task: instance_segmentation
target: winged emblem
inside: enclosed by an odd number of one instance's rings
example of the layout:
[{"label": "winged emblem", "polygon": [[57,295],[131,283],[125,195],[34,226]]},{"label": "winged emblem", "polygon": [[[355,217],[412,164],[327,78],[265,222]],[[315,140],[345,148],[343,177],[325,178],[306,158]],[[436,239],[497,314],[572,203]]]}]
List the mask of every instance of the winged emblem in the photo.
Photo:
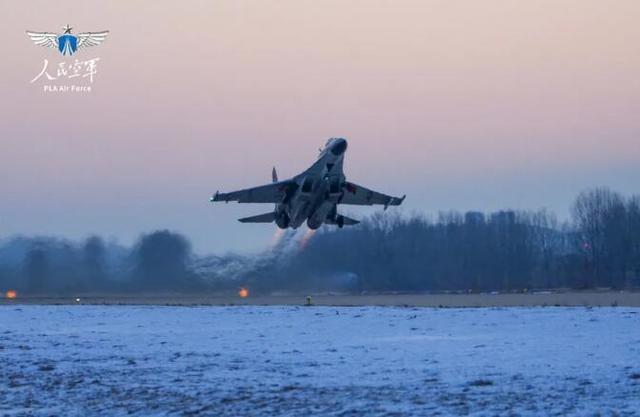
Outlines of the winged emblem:
[{"label": "winged emblem", "polygon": [[65,25],[63,34],[58,34],[47,32],[41,32],[27,31],[27,34],[36,45],[58,49],[62,55],[73,55],[79,49],[86,47],[95,46],[101,44],[106,38],[110,31],[90,32],[85,32],[77,34],[71,34],[72,27]]}]

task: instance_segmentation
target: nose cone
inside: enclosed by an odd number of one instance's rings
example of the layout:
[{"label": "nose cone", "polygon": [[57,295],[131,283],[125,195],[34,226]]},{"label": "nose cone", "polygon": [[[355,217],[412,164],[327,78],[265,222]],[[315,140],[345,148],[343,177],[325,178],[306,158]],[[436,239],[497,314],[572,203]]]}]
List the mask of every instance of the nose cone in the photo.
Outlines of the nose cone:
[{"label": "nose cone", "polygon": [[336,138],[333,142],[331,146],[331,151],[333,155],[338,156],[343,155],[347,148],[347,142],[345,139],[341,138]]}]

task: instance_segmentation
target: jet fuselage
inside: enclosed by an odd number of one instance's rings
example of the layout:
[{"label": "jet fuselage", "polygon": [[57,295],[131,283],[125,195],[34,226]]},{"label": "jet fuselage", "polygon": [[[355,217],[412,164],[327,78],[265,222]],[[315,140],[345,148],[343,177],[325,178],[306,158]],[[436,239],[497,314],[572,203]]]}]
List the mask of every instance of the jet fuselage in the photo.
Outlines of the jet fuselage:
[{"label": "jet fuselage", "polygon": [[306,221],[309,228],[316,229],[329,217],[336,222],[337,205],[342,193],[342,189],[345,182],[345,176],[343,172],[343,161],[347,146],[347,140],[340,138],[331,138],[320,152],[318,159],[311,169],[295,178],[296,187],[291,196],[281,203],[276,205],[276,222],[280,228],[290,227],[295,229],[299,227]]}]

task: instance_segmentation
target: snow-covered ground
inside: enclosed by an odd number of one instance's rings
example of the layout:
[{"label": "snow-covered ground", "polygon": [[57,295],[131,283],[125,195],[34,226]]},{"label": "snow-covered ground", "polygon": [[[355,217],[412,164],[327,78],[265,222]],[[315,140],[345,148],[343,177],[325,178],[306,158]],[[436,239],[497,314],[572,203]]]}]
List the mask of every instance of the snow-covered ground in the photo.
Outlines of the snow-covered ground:
[{"label": "snow-covered ground", "polygon": [[264,416],[283,415],[460,415],[640,415],[640,308],[511,308],[461,309],[287,307],[15,306],[0,306],[0,415],[73,416],[106,415]]}]

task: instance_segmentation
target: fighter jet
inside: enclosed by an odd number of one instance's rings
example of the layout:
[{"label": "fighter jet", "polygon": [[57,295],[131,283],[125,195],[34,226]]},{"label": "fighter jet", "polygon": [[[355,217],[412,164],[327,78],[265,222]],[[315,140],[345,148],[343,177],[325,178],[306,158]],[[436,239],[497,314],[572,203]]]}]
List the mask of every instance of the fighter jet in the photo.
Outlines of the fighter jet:
[{"label": "fighter jet", "polygon": [[406,195],[400,198],[376,192],[346,180],[343,170],[344,156],[347,149],[347,141],[343,138],[330,138],[320,152],[317,160],[310,168],[290,179],[279,181],[274,167],[272,173],[272,183],[260,186],[227,193],[216,192],[210,199],[211,202],[234,201],[241,203],[275,203],[274,210],[263,214],[239,219],[243,223],[268,223],[275,222],[280,229],[299,227],[306,221],[308,227],[314,231],[323,224],[337,225],[340,229],[346,225],[354,225],[360,222],[340,214],[336,210],[339,204],[356,205],[383,205],[385,210],[390,206],[399,206],[404,200]]}]

